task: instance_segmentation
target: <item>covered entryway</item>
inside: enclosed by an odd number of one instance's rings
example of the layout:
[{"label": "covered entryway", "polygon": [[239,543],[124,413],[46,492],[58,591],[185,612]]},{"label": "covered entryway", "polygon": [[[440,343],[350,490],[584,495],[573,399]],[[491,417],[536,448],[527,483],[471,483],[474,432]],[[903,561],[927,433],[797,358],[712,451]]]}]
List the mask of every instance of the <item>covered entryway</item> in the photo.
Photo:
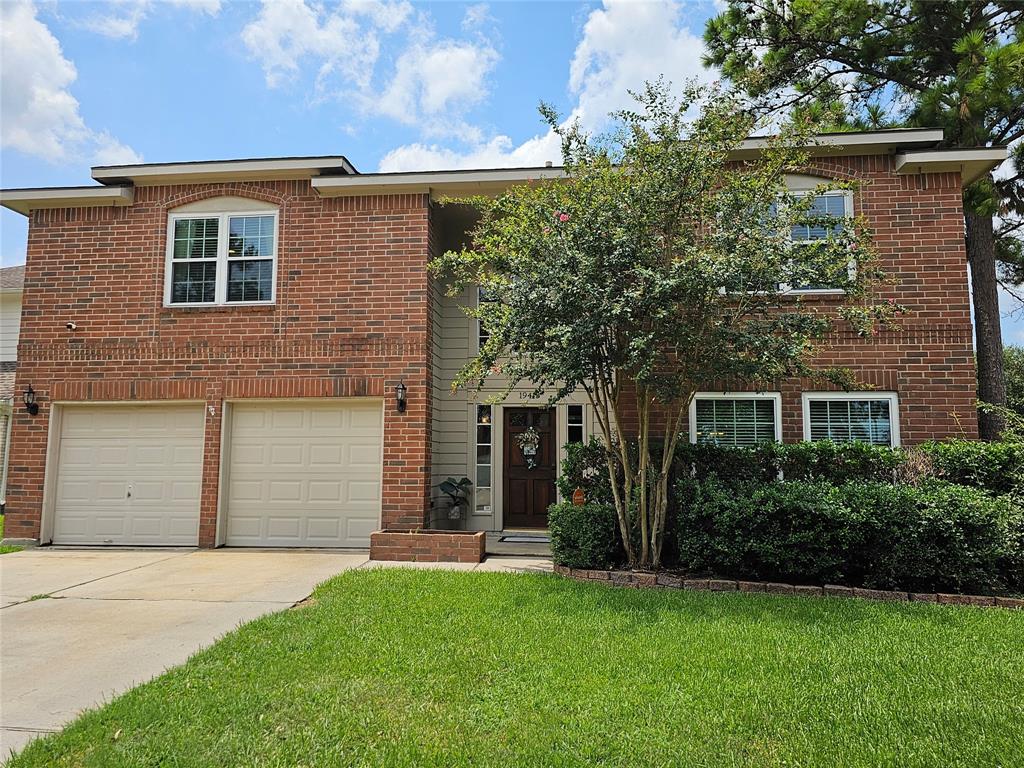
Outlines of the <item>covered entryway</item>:
[{"label": "covered entryway", "polygon": [[368,547],[370,533],[380,527],[383,413],[380,400],[333,401],[239,402],[231,405],[227,463],[226,544],[230,546],[344,547]]},{"label": "covered entryway", "polygon": [[547,528],[547,508],[556,501],[555,479],[557,475],[555,409],[517,408],[507,407],[502,410],[504,414],[503,479],[504,528]]},{"label": "covered entryway", "polygon": [[204,415],[202,404],[174,405],[147,405],[61,406],[54,497],[53,543],[72,545],[198,545],[199,506],[203,451]]}]

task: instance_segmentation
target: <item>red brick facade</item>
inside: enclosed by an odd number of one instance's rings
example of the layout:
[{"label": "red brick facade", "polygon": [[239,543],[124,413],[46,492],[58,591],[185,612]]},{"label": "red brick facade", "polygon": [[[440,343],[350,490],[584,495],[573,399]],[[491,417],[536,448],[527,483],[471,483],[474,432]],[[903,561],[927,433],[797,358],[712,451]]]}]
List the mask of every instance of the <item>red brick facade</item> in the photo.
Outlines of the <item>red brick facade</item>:
[{"label": "red brick facade", "polygon": [[[385,402],[382,527],[394,530],[422,529],[429,521],[432,387],[450,384],[431,380],[432,319],[427,264],[434,236],[427,194],[322,198],[304,181],[137,187],[133,204],[127,207],[35,210],[30,219],[16,393],[31,384],[41,405],[37,417],[15,409],[7,495],[6,536],[39,538],[51,402],[199,400],[207,405],[199,545],[214,546],[218,505],[222,409],[225,399],[381,397]],[[864,382],[898,394],[902,443],[952,436],[976,437],[975,386],[959,174],[896,175],[890,155],[822,159],[809,172],[863,183],[854,196],[855,214],[868,220],[883,268],[898,282],[883,292],[911,309],[901,328],[865,341],[841,330],[830,341],[819,362],[849,366]],[[273,306],[166,308],[163,299],[168,212],[179,205],[220,196],[248,197],[278,206],[277,295]],[[802,439],[801,390],[815,388],[807,382],[783,382],[773,388],[782,392],[783,440]],[[393,407],[392,388],[401,379],[408,385],[408,409],[401,414]],[[837,297],[810,296],[804,300],[834,306]]]},{"label": "red brick facade", "polygon": [[[387,529],[421,528],[427,519],[429,500],[430,431],[429,326],[426,273],[430,208],[425,194],[321,199],[306,181],[138,187],[131,207],[38,210],[30,220],[16,391],[33,386],[41,409],[36,417],[17,408],[13,426],[5,530],[7,537],[39,538],[50,405],[52,401],[123,401],[202,400],[208,405],[202,478],[199,544],[213,547],[217,515],[223,399],[372,396],[385,398],[382,522]],[[164,265],[169,209],[217,196],[249,197],[280,207],[276,304],[229,308],[166,308],[163,301]],[[397,414],[390,391],[400,379],[408,384],[408,409]],[[70,320],[79,326],[73,333],[64,326]]]},{"label": "red brick facade", "polygon": [[478,563],[483,561],[485,555],[486,535],[483,531],[472,532],[464,531],[426,530],[414,532],[377,531],[371,534],[370,553],[370,560],[413,562],[435,562]]}]

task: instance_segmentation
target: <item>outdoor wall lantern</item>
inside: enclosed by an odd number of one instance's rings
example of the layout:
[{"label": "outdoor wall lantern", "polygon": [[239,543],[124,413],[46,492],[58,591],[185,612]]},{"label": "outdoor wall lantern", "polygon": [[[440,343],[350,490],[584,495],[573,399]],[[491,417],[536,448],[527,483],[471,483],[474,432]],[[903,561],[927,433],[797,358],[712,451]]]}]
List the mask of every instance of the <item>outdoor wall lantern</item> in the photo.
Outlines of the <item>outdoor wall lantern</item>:
[{"label": "outdoor wall lantern", "polygon": [[403,414],[406,410],[406,403],[407,387],[401,380],[395,387],[395,395],[397,411]]},{"label": "outdoor wall lantern", "polygon": [[39,408],[38,404],[36,401],[36,394],[30,384],[23,394],[23,401],[27,412],[33,416],[37,415]]}]

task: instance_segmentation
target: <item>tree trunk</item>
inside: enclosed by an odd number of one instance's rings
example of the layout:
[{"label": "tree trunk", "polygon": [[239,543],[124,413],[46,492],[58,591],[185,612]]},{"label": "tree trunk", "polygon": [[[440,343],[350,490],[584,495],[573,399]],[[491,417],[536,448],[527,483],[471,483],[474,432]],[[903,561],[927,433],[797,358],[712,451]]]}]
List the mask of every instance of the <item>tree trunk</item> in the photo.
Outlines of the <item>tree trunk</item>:
[{"label": "tree trunk", "polygon": [[[965,209],[966,249],[971,272],[974,313],[979,401],[999,406],[1006,406],[1006,391],[1003,364],[1003,350],[1000,320],[993,220],[992,216]],[[983,440],[996,440],[1006,423],[1000,414],[981,412],[979,416],[979,433]]]}]

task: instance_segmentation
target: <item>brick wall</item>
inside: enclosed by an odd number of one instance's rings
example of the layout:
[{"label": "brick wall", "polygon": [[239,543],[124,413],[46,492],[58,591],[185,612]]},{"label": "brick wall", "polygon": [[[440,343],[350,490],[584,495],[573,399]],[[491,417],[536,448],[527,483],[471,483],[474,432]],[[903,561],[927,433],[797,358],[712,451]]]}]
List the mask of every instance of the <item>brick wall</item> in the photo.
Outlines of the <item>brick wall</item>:
[{"label": "brick wall", "polygon": [[[38,538],[48,424],[51,401],[203,400],[208,406],[201,502],[200,543],[213,545],[216,520],[222,403],[225,398],[385,397],[382,518],[386,529],[415,529],[427,524],[430,489],[432,386],[447,388],[448,381],[433,382],[433,358],[439,345],[429,304],[426,264],[432,247],[430,205],[424,194],[321,199],[305,181],[137,187],[132,207],[40,210],[31,215],[16,396],[30,383],[37,392],[41,411],[34,418],[15,408],[7,499],[7,536]],[[862,340],[839,327],[817,362],[848,367],[865,382],[900,395],[900,431],[905,444],[939,436],[976,436],[975,383],[959,177],[955,173],[897,177],[890,156],[818,159],[809,173],[861,182],[854,196],[855,213],[868,219],[883,268],[897,281],[882,292],[911,309],[900,329]],[[220,196],[246,197],[271,203],[280,209],[276,305],[226,308],[164,308],[163,301],[167,212],[181,205]],[[783,393],[783,439],[791,441],[802,438],[801,390],[815,388],[810,382],[788,381],[770,387]],[[391,405],[392,387],[402,378],[408,386],[408,411],[399,415]],[[837,304],[835,297],[807,297],[828,310]],[[79,325],[73,333],[64,328],[67,320]]]},{"label": "brick wall", "polygon": [[485,556],[486,534],[482,532],[425,530],[414,532],[377,531],[371,534],[370,559],[381,561],[481,563]]},{"label": "brick wall", "polygon": [[[214,545],[223,399],[376,396],[385,398],[382,518],[384,528],[421,528],[426,522],[429,493],[430,433],[429,323],[427,314],[428,200],[422,194],[322,199],[303,181],[139,187],[132,207],[34,211],[30,222],[17,391],[33,386],[41,409],[35,418],[16,408],[7,498],[6,536],[38,538],[48,425],[51,401],[104,401],[203,400],[208,406],[201,496],[200,545]],[[165,250],[169,209],[217,196],[239,196],[272,203],[280,209],[276,305],[227,308],[164,308],[163,303]],[[408,386],[408,408],[402,415],[393,408],[393,386],[402,378]],[[74,333],[64,328],[68,320],[78,324]]]},{"label": "brick wall", "polygon": [[[899,322],[899,329],[886,331],[866,340],[858,337],[840,320],[813,362],[818,367],[838,366],[850,369],[860,381],[878,390],[898,393],[901,443],[908,444],[944,437],[977,438],[976,385],[960,182],[959,173],[896,176],[891,156],[820,158],[805,172],[811,175],[857,182],[853,212],[867,221],[879,259],[878,266],[895,282],[880,289],[881,298],[892,298],[910,310]],[[795,380],[765,383],[764,390],[782,392],[782,436],[785,442],[803,440],[801,392],[832,389],[812,381]],[[829,311],[840,305],[840,297],[804,294],[803,302]],[[707,391],[733,390],[728,382],[708,383]],[[636,429],[635,418],[628,428]]]}]

